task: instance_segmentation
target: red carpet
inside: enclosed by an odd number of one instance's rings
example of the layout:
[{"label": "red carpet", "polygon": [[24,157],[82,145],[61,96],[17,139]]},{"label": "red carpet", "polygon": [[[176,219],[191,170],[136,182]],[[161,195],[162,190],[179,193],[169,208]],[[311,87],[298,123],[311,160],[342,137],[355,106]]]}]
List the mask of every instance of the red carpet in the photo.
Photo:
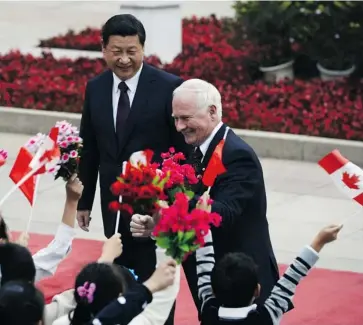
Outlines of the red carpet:
[{"label": "red carpet", "polygon": [[[289,313],[283,318],[282,325],[363,325],[363,274],[349,272],[333,271],[322,269],[313,269],[309,275],[298,288],[295,300],[295,310]],[[99,256],[101,251],[102,243],[97,241],[85,240],[78,239],[74,241],[73,250],[69,257],[61,264],[55,277],[41,281],[39,285],[45,294],[48,301],[56,294],[72,287],[75,276],[79,270],[85,263],[96,260]],[[176,325],[198,325],[195,309],[184,277],[183,275],[181,290],[178,297],[176,316]],[[41,248],[46,246],[53,237],[33,234],[30,240],[30,248],[33,253]],[[283,271],[287,266],[281,266],[279,270]]]}]

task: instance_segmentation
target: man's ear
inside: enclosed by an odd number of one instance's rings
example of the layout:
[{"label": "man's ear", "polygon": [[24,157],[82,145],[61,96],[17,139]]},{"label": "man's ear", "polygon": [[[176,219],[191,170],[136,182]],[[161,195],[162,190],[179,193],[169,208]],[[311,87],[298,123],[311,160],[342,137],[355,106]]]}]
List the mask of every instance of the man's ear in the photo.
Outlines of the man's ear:
[{"label": "man's ear", "polygon": [[217,115],[217,109],[214,105],[210,105],[212,106],[209,106],[209,113],[212,118],[216,117]]}]

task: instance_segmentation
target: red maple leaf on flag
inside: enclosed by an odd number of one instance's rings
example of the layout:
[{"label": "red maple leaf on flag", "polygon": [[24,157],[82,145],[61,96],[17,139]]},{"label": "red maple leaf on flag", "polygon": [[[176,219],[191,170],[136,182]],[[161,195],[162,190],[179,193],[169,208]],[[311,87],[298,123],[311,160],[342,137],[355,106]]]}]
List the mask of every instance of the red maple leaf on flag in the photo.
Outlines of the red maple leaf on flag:
[{"label": "red maple leaf on flag", "polygon": [[360,180],[358,175],[352,174],[351,176],[348,172],[344,172],[342,176],[342,180],[345,185],[349,188],[352,189],[359,189],[359,187],[357,184]]}]

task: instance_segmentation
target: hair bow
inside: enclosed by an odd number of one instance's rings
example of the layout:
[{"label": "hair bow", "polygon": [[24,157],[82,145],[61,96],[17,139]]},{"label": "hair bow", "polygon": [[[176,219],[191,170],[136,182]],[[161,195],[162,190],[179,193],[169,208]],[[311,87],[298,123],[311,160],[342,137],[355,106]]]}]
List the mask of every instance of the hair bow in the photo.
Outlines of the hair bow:
[{"label": "hair bow", "polygon": [[85,282],[83,286],[79,286],[77,289],[77,292],[79,296],[83,298],[87,298],[88,303],[91,304],[93,301],[94,297],[94,293],[96,289],[96,284],[92,283]]}]

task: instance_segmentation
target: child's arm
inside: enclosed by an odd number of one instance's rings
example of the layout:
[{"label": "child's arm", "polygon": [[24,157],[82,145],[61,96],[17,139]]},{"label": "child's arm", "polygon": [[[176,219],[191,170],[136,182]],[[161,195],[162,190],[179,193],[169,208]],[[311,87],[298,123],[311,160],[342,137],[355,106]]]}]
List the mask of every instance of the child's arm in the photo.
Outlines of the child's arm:
[{"label": "child's arm", "polygon": [[[213,241],[212,234],[210,230],[204,237],[205,245],[196,251],[197,279],[198,297],[201,302],[201,311],[203,311],[204,306],[207,301],[214,297],[214,296],[211,284],[211,273],[214,267],[215,263]],[[206,192],[199,198],[196,208],[209,212],[211,211],[211,206],[209,194],[210,193]]]},{"label": "child's arm", "polygon": [[55,236],[51,243],[46,247],[37,252],[33,257],[34,263],[36,267],[36,282],[46,277],[54,275],[60,262],[70,253],[73,239],[75,236],[75,231],[74,227],[78,201],[83,192],[83,185],[74,174],[71,179],[67,182],[66,189],[66,200],[61,223],[58,228]]},{"label": "child's arm", "polygon": [[207,234],[204,238],[205,242],[205,245],[196,251],[197,276],[198,277],[197,282],[198,292],[198,296],[201,302],[202,307],[201,308],[202,312],[205,304],[210,298],[214,297],[212,288],[211,283],[211,273],[214,267],[215,263],[213,243],[212,235],[210,229]]},{"label": "child's arm", "polygon": [[315,238],[311,245],[304,248],[300,254],[295,259],[274,287],[271,294],[263,306],[267,309],[274,324],[278,324],[283,314],[287,312],[292,303],[296,288],[302,278],[306,276],[308,272],[317,261],[319,257],[319,253],[324,246],[326,244],[336,239],[338,233],[343,226],[329,226],[321,230]]},{"label": "child's arm", "polygon": [[[166,321],[168,317],[179,292],[180,284],[180,265],[176,265],[175,279],[173,284],[166,288],[153,294],[153,301],[146,307],[144,311],[133,319],[128,325],[163,325]],[[166,255],[164,249],[156,249],[157,263],[157,267],[164,261],[170,259]]]}]

